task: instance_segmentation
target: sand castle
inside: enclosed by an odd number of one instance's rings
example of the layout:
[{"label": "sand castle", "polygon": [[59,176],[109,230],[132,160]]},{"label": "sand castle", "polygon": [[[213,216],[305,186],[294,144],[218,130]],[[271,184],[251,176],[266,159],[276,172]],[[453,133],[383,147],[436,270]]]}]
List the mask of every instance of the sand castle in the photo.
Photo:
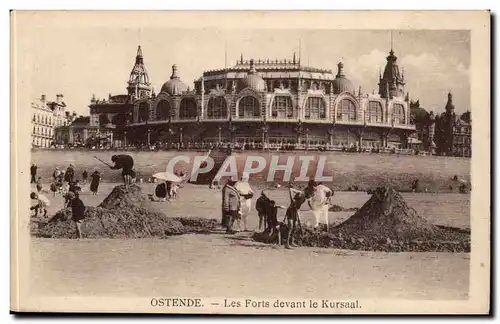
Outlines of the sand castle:
[{"label": "sand castle", "polygon": [[[168,217],[164,213],[152,211],[147,204],[147,197],[142,191],[140,185],[132,185],[127,193],[124,186],[120,185],[115,187],[98,207],[87,207],[85,213],[85,219],[82,225],[82,233],[84,238],[148,238],[152,237],[161,238],[189,233],[204,233],[215,229],[218,225],[218,221],[214,219]],[[33,236],[52,238],[76,238],[75,225],[71,220],[71,209],[63,210],[56,213],[47,223],[31,227]]]}]

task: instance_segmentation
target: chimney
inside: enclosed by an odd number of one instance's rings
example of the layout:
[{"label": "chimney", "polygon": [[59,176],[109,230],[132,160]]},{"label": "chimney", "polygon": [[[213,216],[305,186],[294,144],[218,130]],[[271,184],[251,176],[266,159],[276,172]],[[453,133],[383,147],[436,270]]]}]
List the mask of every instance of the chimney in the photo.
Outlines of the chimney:
[{"label": "chimney", "polygon": [[41,101],[44,102],[46,101],[46,96],[47,95],[43,94],[41,96]]}]

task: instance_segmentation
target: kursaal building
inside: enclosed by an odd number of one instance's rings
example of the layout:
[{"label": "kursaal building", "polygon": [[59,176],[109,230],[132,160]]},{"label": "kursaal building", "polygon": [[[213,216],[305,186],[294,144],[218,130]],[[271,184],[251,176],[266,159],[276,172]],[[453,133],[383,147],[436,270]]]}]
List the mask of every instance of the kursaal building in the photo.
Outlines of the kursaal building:
[{"label": "kursaal building", "polygon": [[[342,146],[347,147],[407,147],[410,136],[415,132],[415,126],[410,124],[409,98],[405,93],[405,79],[397,63],[397,58],[391,48],[383,74],[379,76],[378,93],[367,94],[356,88],[344,73],[343,63],[338,63],[335,75],[331,70],[304,66],[296,56],[288,60],[268,60],[254,59],[244,60],[242,55],[235,65],[224,69],[205,71],[200,78],[194,81],[194,88],[190,88],[182,79],[177,66],[173,64],[170,79],[163,84],[159,93],[154,93],[144,62],[140,45],[127,87],[129,99],[114,103],[111,96],[109,106],[106,101],[91,105],[91,119],[97,123],[101,120],[106,120],[113,131],[113,138],[130,144],[179,143],[269,143]],[[124,109],[129,110],[126,123],[119,126],[108,121],[120,120]]]}]

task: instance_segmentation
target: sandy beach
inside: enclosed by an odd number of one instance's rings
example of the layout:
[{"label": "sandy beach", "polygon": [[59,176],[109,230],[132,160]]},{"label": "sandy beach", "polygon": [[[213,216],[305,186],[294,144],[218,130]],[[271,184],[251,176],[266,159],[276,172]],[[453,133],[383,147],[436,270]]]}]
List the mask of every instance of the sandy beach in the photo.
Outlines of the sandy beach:
[{"label": "sandy beach", "polygon": [[[221,232],[207,235],[186,235],[164,239],[120,240],[60,240],[31,238],[31,275],[30,290],[35,294],[45,295],[148,296],[215,296],[236,297],[247,296],[272,297],[277,295],[291,297],[327,297],[358,298],[367,297],[423,299],[464,299],[468,297],[469,277],[469,253],[391,253],[312,248],[298,248],[291,250],[255,242],[250,239],[251,232],[228,235]],[[402,193],[405,199],[419,214],[435,224],[469,228],[469,196],[460,194]],[[148,203],[151,208],[173,216],[220,218],[220,193],[201,186],[185,184],[179,200],[168,203]],[[365,192],[337,192],[333,202],[344,207],[360,207],[369,197]],[[103,182],[98,195],[91,195],[85,186],[81,197],[87,206],[94,206],[100,203],[116,184]],[[330,213],[330,223],[338,223],[350,216],[352,212]],[[62,208],[63,197],[51,198],[50,214]],[[253,207],[249,217],[249,231],[257,230],[258,218]],[[145,193],[153,192],[155,184],[141,184]],[[310,212],[304,211],[303,216],[306,226],[313,220]],[[275,197],[286,199],[285,191],[276,190]]]}]

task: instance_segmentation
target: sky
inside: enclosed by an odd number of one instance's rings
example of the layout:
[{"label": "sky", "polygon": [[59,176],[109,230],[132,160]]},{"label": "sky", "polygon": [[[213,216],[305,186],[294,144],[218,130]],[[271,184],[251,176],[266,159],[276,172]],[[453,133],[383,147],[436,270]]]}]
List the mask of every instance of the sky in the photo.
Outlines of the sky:
[{"label": "sky", "polygon": [[[292,59],[294,51],[299,56],[299,39],[302,64],[319,68],[331,69],[335,74],[339,60],[343,62],[346,76],[354,83],[356,90],[361,86],[362,92],[370,93],[377,88],[379,70],[384,68],[391,45],[391,31],[387,30],[285,29],[240,29],[234,30],[211,28],[121,28],[72,27],[65,25],[58,29],[41,27],[32,30],[28,45],[26,62],[31,68],[30,92],[33,99],[45,93],[49,100],[55,100],[55,94],[62,93],[69,110],[88,116],[88,105],[93,94],[100,98],[107,98],[108,94],[126,94],[127,81],[135,60],[137,45],[141,45],[147,71],[157,93],[170,76],[172,64],[177,64],[179,77],[189,86],[193,88],[193,80],[199,78],[204,70],[224,68],[226,43],[228,66],[234,65],[241,55],[246,59]],[[456,113],[462,113],[470,109],[470,31],[444,30],[393,30],[392,43],[399,66],[403,68],[406,82],[405,91],[409,92],[412,100],[420,100],[421,107],[436,113],[444,112],[448,91],[452,92]]]}]

